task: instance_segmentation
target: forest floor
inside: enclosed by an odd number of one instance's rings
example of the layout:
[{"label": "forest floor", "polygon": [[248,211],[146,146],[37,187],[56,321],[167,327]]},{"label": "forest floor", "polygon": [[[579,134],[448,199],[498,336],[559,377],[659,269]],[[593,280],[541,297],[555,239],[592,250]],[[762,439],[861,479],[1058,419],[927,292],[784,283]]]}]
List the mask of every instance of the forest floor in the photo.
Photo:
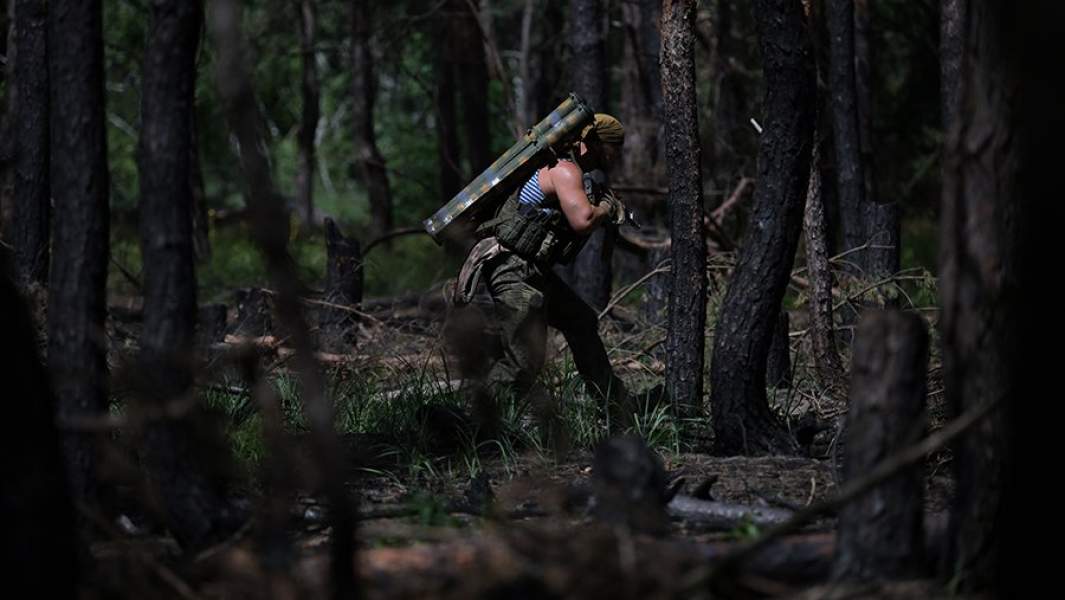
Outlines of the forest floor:
[{"label": "forest floor", "polygon": [[[572,444],[563,455],[548,450],[528,407],[503,409],[504,426],[499,441],[484,444],[468,433],[469,409],[447,354],[439,308],[425,299],[381,304],[360,326],[357,351],[343,358],[324,357],[341,436],[350,453],[346,485],[358,503],[357,570],[367,598],[452,598],[711,597],[698,578],[710,564],[766,531],[746,520],[725,528],[674,518],[666,531],[651,535],[599,523],[573,496],[589,488],[595,446],[608,432],[575,372],[561,336],[552,337],[545,382],[561,404]],[[154,597],[312,597],[327,593],[331,538],[327,504],[311,485],[300,485],[288,503],[291,515],[283,542],[264,542],[263,524],[255,519],[231,538],[194,556],[183,554],[165,531],[126,516],[124,531],[91,546],[100,591],[138,588]],[[837,487],[831,451],[843,410],[841,400],[818,389],[810,376],[804,337],[792,335],[792,385],[770,391],[772,407],[793,427],[821,424],[802,456],[716,457],[703,452],[710,444],[705,423],[677,423],[661,408],[648,403],[635,428],[659,456],[671,482],[682,478],[680,494],[708,494],[718,503],[797,510],[830,497]],[[715,597],[865,598],[952,597],[943,585],[932,580],[869,586],[828,585],[836,522],[831,516],[812,522],[768,553],[761,567],[736,579]],[[603,321],[602,331],[614,367],[634,391],[653,389],[662,380],[661,328],[650,326],[629,308],[617,307]],[[231,420],[226,429],[236,456],[247,472],[239,499],[256,515],[269,500],[256,476],[268,461],[260,443],[248,439],[262,434],[262,425],[245,395],[209,392],[207,400]],[[308,439],[281,344],[260,350],[280,393],[296,471],[312,471]],[[948,452],[930,457],[925,470],[927,522],[940,528],[953,491]],[[937,364],[930,369],[930,417],[933,430],[943,421]],[[116,356],[137,336],[136,324],[114,322],[109,329]],[[233,380],[224,368],[214,370],[211,386],[234,389]],[[801,314],[792,329],[802,330]]]}]

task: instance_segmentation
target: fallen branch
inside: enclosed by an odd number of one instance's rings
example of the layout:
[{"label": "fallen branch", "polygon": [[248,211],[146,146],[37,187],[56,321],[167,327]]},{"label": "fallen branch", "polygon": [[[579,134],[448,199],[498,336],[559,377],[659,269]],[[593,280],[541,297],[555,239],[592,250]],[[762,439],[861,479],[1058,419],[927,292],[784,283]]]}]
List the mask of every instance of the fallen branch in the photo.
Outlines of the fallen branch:
[{"label": "fallen branch", "polygon": [[672,518],[699,525],[703,527],[719,531],[728,531],[748,523],[760,528],[775,526],[783,523],[793,516],[793,511],[776,508],[741,505],[699,499],[690,496],[678,495],[672,499],[667,507],[667,512]]},{"label": "fallen branch", "polygon": [[615,295],[601,312],[598,314],[597,319],[601,319],[616,305],[629,294],[652,277],[658,274],[670,271],[669,262],[669,258],[661,262],[657,267],[643,276],[635,282],[624,288]]}]

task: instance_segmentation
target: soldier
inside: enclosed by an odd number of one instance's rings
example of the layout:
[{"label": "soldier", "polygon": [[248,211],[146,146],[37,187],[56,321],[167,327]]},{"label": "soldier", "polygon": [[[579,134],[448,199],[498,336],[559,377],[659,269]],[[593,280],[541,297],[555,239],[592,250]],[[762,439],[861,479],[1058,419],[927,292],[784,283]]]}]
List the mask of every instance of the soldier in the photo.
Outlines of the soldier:
[{"label": "soldier", "polygon": [[627,210],[605,185],[605,175],[619,159],[625,130],[615,117],[600,113],[582,132],[568,156],[538,170],[501,206],[497,216],[478,227],[478,234],[485,237],[473,247],[461,271],[456,291],[461,298],[471,296],[479,280],[484,280],[494,303],[494,311],[503,340],[503,354],[482,377],[477,398],[479,416],[491,432],[498,410],[495,400],[504,389],[509,389],[518,397],[527,395],[542,421],[547,424],[559,444],[556,408],[536,379],[545,362],[547,324],[563,332],[578,370],[589,389],[598,395],[613,425],[631,426],[634,406],[622,382],[613,372],[598,332],[597,313],[551,270],[555,264],[570,262],[591,232],[604,225],[620,225],[626,221]]}]

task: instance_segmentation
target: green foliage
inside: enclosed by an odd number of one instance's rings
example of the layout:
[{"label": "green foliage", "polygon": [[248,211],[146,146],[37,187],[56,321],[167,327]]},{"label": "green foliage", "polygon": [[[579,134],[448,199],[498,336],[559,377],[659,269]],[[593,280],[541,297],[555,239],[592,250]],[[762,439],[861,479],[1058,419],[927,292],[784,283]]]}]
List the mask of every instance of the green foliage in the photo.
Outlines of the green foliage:
[{"label": "green foliage", "polygon": [[755,524],[749,515],[744,515],[743,519],[729,532],[729,536],[733,539],[739,541],[749,541],[758,538],[761,534],[760,528]]}]

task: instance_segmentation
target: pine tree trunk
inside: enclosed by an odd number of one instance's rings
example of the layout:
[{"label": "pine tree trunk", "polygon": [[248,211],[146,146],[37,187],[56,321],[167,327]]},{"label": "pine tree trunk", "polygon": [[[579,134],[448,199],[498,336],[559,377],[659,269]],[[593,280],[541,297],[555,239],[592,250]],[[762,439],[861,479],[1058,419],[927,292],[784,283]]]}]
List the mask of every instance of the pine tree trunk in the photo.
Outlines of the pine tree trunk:
[{"label": "pine tree trunk", "polygon": [[[893,276],[900,268],[900,241],[899,208],[897,201],[882,201],[878,194],[877,189],[873,135],[874,112],[872,85],[872,50],[870,44],[872,25],[871,7],[868,0],[854,0],[854,27],[855,83],[859,124],[860,156],[864,185],[866,233],[871,242],[877,247],[869,249],[866,254],[867,278],[877,281]],[[880,287],[870,299],[869,304],[880,306],[897,304],[898,295],[892,286]]]},{"label": "pine tree trunk", "polygon": [[[202,3],[186,0],[154,1],[142,76],[142,125],[139,152],[141,197],[140,212],[141,245],[144,262],[144,326],[141,341],[140,402],[161,410],[188,394],[192,381],[193,347],[197,310],[193,238],[191,151],[196,57],[203,17]],[[150,423],[145,430],[146,457],[152,480],[157,484],[171,532],[186,550],[199,548],[232,532],[240,523],[224,498],[221,482],[210,480],[205,474],[221,457],[206,456],[194,430],[196,420],[187,418]]]},{"label": "pine tree trunk", "polygon": [[14,71],[18,93],[14,119],[10,124],[14,140],[14,185],[11,240],[15,250],[16,276],[21,286],[33,283],[45,284],[48,280],[51,203],[51,191],[49,183],[49,136],[48,3],[43,0],[17,0],[15,18],[16,44],[19,49]]},{"label": "pine tree trunk", "polygon": [[1011,450],[1007,445],[1006,404],[1018,400],[1014,357],[1021,349],[1016,340],[1022,299],[1018,278],[1022,265],[1018,259],[1019,236],[1021,168],[1018,124],[1022,115],[1015,104],[1020,90],[1018,67],[1012,62],[1016,52],[1005,37],[1014,12],[1009,2],[970,3],[963,22],[964,53],[959,108],[946,142],[939,264],[939,288],[942,310],[940,329],[943,339],[945,386],[948,403],[957,415],[996,400],[1000,405],[956,445],[955,451],[958,487],[951,525],[953,545],[948,554],[947,575],[960,577],[964,589],[984,589],[993,583],[999,545],[1005,533],[996,526]]},{"label": "pine tree trunk", "polygon": [[0,437],[0,452],[4,457],[4,490],[0,497],[0,522],[4,522],[4,532],[0,542],[0,554],[3,558],[6,584],[44,597],[71,598],[78,596],[78,541],[75,532],[75,516],[68,483],[63,477],[64,467],[55,415],[56,401],[50,389],[48,375],[38,356],[37,337],[32,317],[6,268],[0,275],[0,313],[5,316],[4,338],[9,352],[0,365],[0,372],[7,397],[14,399],[6,408],[4,432]]},{"label": "pine tree trunk", "polygon": [[315,165],[316,134],[320,111],[319,105],[320,87],[317,69],[316,48],[317,10],[315,0],[298,0],[297,7],[300,17],[300,43],[302,63],[302,78],[301,83],[302,105],[300,125],[297,136],[299,148],[299,154],[296,181],[296,204],[303,210],[305,222],[311,227],[314,222],[314,207],[313,196]]},{"label": "pine tree trunk", "polygon": [[193,206],[192,226],[194,251],[197,262],[205,262],[211,257],[210,232],[210,223],[201,162],[201,156],[199,147],[198,122],[194,109],[191,116],[190,139],[190,184]]},{"label": "pine tree trunk", "polygon": [[[606,112],[608,108],[608,85],[604,23],[604,8],[602,0],[574,0],[570,3],[569,42],[572,53],[570,64],[572,89],[589,103],[595,112]],[[613,242],[609,238],[613,233],[603,227],[592,233],[569,269],[567,280],[582,299],[598,311],[609,302],[613,277],[612,268]]]},{"label": "pine tree trunk", "polygon": [[489,77],[483,39],[476,15],[471,8],[469,0],[449,0],[447,7],[450,23],[448,28],[449,40],[444,51],[452,68],[456,88],[458,105],[462,107],[461,111],[466,153],[469,169],[468,176],[463,179],[468,181],[483,171],[495,158],[491,153],[487,89]]},{"label": "pine tree trunk", "polygon": [[960,98],[964,45],[965,21],[968,11],[969,0],[940,0],[940,67],[941,77],[941,115],[944,133],[949,132],[960,107]]},{"label": "pine tree trunk", "polygon": [[812,157],[804,220],[807,267],[811,286],[809,303],[811,330],[810,337],[817,378],[821,387],[830,390],[835,389],[842,381],[844,374],[840,357],[835,344],[832,289],[833,285],[833,276],[830,266],[828,254],[827,228],[821,182],[820,143],[816,143]]},{"label": "pine tree trunk", "polygon": [[353,108],[352,120],[354,127],[357,163],[361,181],[368,191],[373,234],[379,236],[391,230],[393,225],[393,211],[390,185],[384,159],[377,146],[374,128],[374,110],[377,86],[373,55],[370,42],[374,4],[369,2],[352,2],[352,86]]},{"label": "pine tree trunk", "polygon": [[716,452],[727,455],[740,454],[753,455],[796,452],[797,445],[768,407],[766,392],[766,361],[773,333],[789,279],[801,228],[808,181],[815,114],[815,90],[814,67],[801,4],[798,0],[759,0],[755,6],[766,76],[766,93],[758,179],[750,228],[743,239],[736,266],[717,321],[711,367],[711,403]]},{"label": "pine tree trunk", "polygon": [[707,285],[705,236],[703,226],[701,161],[694,61],[694,24],[696,3],[692,0],[664,2],[662,8],[662,83],[666,113],[666,158],[670,193],[671,265],[666,349],[667,355],[667,389],[677,416],[692,417],[700,415],[703,407],[703,376]]},{"label": "pine tree trunk", "polygon": [[[103,47],[101,0],[54,0],[50,2],[49,57],[51,121],[50,156],[52,193],[55,207],[48,305],[48,362],[61,420],[100,414],[106,409],[108,390],[104,324],[106,313],[105,295],[108,257],[109,221],[108,179],[104,109]],[[92,504],[95,495],[94,446],[88,433],[69,432],[64,435],[64,452],[74,500]]]},{"label": "pine tree trunk", "polygon": [[[860,478],[893,453],[916,442],[923,435],[928,353],[927,327],[919,316],[895,311],[868,311],[862,317],[855,340],[849,405],[843,437],[843,478],[845,482]],[[837,579],[877,580],[913,578],[925,575],[923,516],[924,481],[921,467],[912,467],[840,509],[839,538],[833,571]]]},{"label": "pine tree trunk", "polygon": [[[831,119],[834,138],[836,182],[844,244],[843,250],[850,250],[864,245],[868,240],[866,225],[866,185],[861,156],[858,104],[855,75],[854,20],[854,0],[827,0],[826,15],[830,37],[829,56],[829,84]],[[848,270],[853,275],[865,278],[868,252],[864,250],[849,257],[854,266]]]},{"label": "pine tree trunk", "polygon": [[[463,188],[465,182],[461,161],[455,105],[454,65],[442,58],[437,61],[436,104],[436,115],[439,181],[440,185],[441,204],[448,202]],[[446,47],[448,43],[446,30],[437,33],[441,45]]]}]

